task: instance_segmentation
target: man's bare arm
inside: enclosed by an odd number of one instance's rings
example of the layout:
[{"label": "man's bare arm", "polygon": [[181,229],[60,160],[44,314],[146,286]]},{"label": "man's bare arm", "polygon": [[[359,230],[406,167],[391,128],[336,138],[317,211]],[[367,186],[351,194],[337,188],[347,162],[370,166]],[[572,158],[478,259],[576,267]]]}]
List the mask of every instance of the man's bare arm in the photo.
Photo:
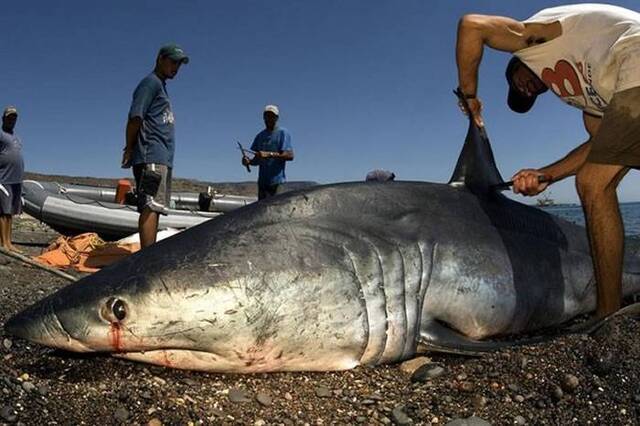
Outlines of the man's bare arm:
[{"label": "man's bare arm", "polygon": [[139,117],[133,117],[128,120],[126,127],[125,134],[125,146],[121,166],[124,167],[130,167],[131,157],[134,147],[137,142],[137,136],[142,124],[142,119]]},{"label": "man's bare arm", "polygon": [[456,48],[456,57],[458,69],[459,85],[465,94],[476,94],[477,90],[478,74],[479,65],[482,58],[484,46],[486,45],[497,50],[512,52],[528,47],[527,41],[530,37],[530,32],[524,24],[511,18],[499,16],[479,15],[464,15],[459,21]]}]

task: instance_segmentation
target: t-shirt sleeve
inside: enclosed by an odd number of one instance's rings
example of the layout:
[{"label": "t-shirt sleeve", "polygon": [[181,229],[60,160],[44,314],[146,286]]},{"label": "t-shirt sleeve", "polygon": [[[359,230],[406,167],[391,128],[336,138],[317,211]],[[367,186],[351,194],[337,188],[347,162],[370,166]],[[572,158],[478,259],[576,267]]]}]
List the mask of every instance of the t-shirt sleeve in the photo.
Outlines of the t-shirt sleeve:
[{"label": "t-shirt sleeve", "polygon": [[291,142],[291,136],[289,132],[288,131],[284,131],[282,132],[281,145],[280,150],[284,152],[285,151],[291,151],[293,150]]},{"label": "t-shirt sleeve", "polygon": [[129,118],[139,117],[144,118],[157,92],[157,88],[147,81],[142,81],[138,86],[134,92],[131,107],[129,113]]},{"label": "t-shirt sleeve", "polygon": [[627,49],[622,53],[619,54],[619,64],[618,77],[616,83],[615,92],[621,92],[625,90],[637,87],[640,87],[640,67],[640,48],[634,49]]}]

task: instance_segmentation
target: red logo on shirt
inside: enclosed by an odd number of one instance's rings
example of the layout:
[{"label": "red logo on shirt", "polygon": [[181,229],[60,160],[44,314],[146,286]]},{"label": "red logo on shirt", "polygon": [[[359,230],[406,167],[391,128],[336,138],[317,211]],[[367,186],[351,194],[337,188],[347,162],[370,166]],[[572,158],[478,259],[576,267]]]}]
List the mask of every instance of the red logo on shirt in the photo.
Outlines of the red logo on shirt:
[{"label": "red logo on shirt", "polygon": [[569,97],[584,96],[579,77],[573,66],[567,60],[559,60],[553,69],[549,68],[542,69],[541,78],[545,84],[555,92],[559,96],[564,98]]}]

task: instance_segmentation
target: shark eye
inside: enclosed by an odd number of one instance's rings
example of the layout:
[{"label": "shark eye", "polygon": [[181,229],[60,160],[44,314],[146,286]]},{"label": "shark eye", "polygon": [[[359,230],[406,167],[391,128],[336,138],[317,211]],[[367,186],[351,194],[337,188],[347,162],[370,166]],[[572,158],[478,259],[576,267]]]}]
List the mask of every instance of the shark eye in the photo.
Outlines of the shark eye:
[{"label": "shark eye", "polygon": [[106,321],[111,322],[121,322],[126,318],[127,314],[127,307],[124,301],[120,299],[114,298],[109,298],[105,304],[102,309],[102,316]]}]

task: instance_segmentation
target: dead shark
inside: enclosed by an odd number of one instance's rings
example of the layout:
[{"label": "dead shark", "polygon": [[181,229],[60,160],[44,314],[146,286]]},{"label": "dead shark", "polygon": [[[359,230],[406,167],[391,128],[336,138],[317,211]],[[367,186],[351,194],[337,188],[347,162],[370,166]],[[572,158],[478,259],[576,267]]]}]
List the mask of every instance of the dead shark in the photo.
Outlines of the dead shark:
[{"label": "dead shark", "polygon": [[[320,186],[288,193],[247,206],[173,236],[62,289],[11,318],[4,326],[8,333],[46,346],[80,352],[108,352],[118,357],[178,368],[217,372],[322,371],[397,362],[427,350],[470,352],[489,350],[513,343],[508,337],[495,343],[493,337],[526,335],[560,325],[595,308],[596,292],[587,236],[584,228],[503,196],[494,186],[502,182],[485,132],[472,123],[450,183],[404,182],[369,183],[359,182]],[[625,261],[624,295],[640,292],[640,261],[629,253]]]}]

